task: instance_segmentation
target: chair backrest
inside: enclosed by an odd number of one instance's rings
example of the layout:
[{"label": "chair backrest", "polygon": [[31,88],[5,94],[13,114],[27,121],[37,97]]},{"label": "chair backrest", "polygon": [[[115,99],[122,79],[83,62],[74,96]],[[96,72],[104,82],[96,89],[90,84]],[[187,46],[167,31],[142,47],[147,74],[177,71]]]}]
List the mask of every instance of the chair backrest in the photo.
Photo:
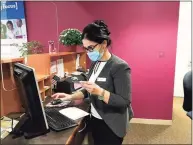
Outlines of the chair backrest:
[{"label": "chair backrest", "polygon": [[192,111],[192,71],[189,71],[189,72],[185,74],[183,81],[184,95],[183,109],[188,112],[191,111]]}]

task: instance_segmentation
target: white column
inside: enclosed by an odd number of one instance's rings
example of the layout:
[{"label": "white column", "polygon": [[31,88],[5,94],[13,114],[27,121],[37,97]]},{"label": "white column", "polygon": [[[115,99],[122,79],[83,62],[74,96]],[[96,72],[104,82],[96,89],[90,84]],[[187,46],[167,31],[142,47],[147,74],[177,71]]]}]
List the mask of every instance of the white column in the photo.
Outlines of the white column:
[{"label": "white column", "polygon": [[183,85],[183,78],[186,73],[191,69],[190,63],[191,59],[191,2],[180,2],[179,17],[177,43],[177,47],[176,62],[175,73],[174,96],[178,97],[182,97],[184,96]]}]

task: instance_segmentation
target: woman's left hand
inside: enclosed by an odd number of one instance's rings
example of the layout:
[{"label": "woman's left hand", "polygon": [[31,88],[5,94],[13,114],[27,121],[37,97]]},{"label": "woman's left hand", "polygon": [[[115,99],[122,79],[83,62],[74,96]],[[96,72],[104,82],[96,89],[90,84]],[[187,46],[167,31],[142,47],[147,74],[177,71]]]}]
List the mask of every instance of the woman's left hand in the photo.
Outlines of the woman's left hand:
[{"label": "woman's left hand", "polygon": [[101,95],[103,90],[103,89],[96,84],[91,82],[86,81],[82,81],[80,82],[82,86],[82,87],[86,89],[89,93],[96,95]]}]

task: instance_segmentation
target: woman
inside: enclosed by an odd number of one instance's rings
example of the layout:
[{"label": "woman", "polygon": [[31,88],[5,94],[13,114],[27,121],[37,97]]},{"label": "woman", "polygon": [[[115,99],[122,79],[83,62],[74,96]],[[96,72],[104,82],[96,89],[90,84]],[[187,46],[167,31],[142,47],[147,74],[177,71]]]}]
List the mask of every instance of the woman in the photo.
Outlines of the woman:
[{"label": "woman", "polygon": [[12,21],[7,21],[7,23],[6,24],[8,29],[7,34],[7,38],[10,39],[15,39],[16,37],[16,33],[18,32],[14,29]]},{"label": "woman", "polygon": [[130,69],[127,63],[121,59],[114,55],[109,52],[108,48],[111,44],[110,33],[106,24],[102,20],[97,20],[92,23],[87,25],[84,29],[82,34],[82,38],[83,46],[86,50],[88,56],[93,63],[92,63],[89,74],[88,81],[81,82],[83,89],[71,95],[63,93],[56,93],[51,97],[58,98],[64,97],[67,100],[83,99],[89,97],[91,101],[91,107],[90,111],[91,115],[91,119],[90,121],[92,134],[95,145],[122,145],[123,138],[126,134],[127,125],[129,118],[133,114],[130,103],[131,103],[131,98],[130,94],[131,90],[130,77]]}]

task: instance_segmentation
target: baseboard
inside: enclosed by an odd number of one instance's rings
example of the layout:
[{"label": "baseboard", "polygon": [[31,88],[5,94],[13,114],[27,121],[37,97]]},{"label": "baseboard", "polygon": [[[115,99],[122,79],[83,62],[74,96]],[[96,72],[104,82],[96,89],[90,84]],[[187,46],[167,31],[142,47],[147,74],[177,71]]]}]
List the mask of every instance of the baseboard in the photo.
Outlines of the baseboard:
[{"label": "baseboard", "polygon": [[184,98],[184,96],[174,96],[174,98]]},{"label": "baseboard", "polygon": [[155,125],[172,125],[172,120],[168,120],[154,119],[148,119],[138,118],[134,118],[130,120],[132,121],[130,123],[144,124]]}]

